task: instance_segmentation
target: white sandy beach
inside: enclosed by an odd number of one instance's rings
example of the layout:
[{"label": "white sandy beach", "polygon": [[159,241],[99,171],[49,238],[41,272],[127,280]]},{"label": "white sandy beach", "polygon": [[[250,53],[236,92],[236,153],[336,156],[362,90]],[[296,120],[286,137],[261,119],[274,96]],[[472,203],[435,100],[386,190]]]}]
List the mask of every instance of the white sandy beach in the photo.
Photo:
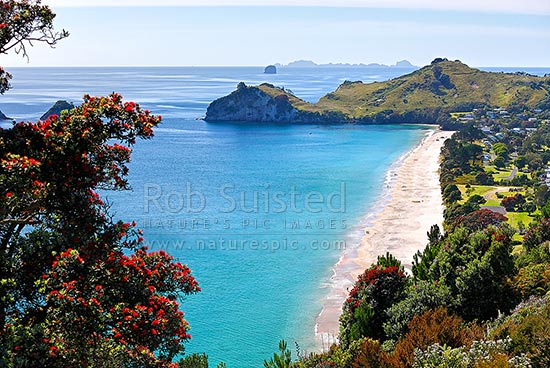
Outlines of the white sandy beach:
[{"label": "white sandy beach", "polygon": [[317,319],[316,334],[320,344],[324,349],[337,339],[339,328],[339,317],[342,305],[358,275],[376,261],[378,255],[383,255],[390,252],[403,263],[406,268],[410,270],[414,254],[419,250],[424,248],[428,241],[427,233],[433,223],[441,226],[443,219],[443,207],[439,181],[439,157],[442,145],[452,132],[435,131],[428,136],[404,158],[400,164],[390,172],[391,178],[386,194],[387,199],[366,228],[360,243],[348,248],[334,269],[334,274],[330,281],[329,292],[322,311]]}]

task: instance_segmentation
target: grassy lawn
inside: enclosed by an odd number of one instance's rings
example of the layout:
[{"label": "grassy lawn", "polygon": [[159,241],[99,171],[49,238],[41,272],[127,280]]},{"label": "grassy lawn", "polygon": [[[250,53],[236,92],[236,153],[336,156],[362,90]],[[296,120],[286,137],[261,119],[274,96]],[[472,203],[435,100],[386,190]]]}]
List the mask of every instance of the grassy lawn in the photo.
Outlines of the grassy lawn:
[{"label": "grassy lawn", "polygon": [[473,185],[469,188],[465,188],[467,187],[465,185],[457,184],[457,186],[461,192],[463,200],[462,199],[459,203],[463,203],[470,197],[477,194],[483,197],[486,193],[496,189],[498,187],[490,186],[485,186]]},{"label": "grassy lawn", "polygon": [[498,198],[495,193],[487,196],[488,192],[498,191],[504,197],[508,197],[513,196],[517,194],[527,195],[526,191],[510,192],[508,191],[507,187],[491,186],[487,186],[473,185],[469,188],[461,184],[457,185],[462,194],[463,200],[458,203],[463,203],[470,197],[477,194],[483,197],[487,197],[487,202],[483,205],[488,206],[500,206],[502,198]]},{"label": "grassy lawn", "polygon": [[514,228],[518,229],[518,223],[521,221],[526,228],[533,220],[533,215],[530,215],[526,212],[510,212],[506,214],[506,217],[508,217],[508,224]]},{"label": "grassy lawn", "polygon": [[492,174],[493,177],[495,181],[498,181],[506,179],[511,175],[512,171],[512,169],[507,169],[509,168],[503,169],[498,169],[494,166],[490,165],[488,165],[484,167],[485,172],[488,174]]}]

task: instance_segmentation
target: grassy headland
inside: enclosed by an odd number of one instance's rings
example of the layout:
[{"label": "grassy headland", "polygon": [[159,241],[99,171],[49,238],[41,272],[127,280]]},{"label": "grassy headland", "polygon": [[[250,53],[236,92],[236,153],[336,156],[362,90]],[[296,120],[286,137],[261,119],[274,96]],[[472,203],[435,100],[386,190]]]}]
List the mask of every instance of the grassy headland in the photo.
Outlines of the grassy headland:
[{"label": "grassy headland", "polygon": [[[237,90],[230,95],[214,101],[208,109],[206,117],[207,121],[236,120],[297,123],[320,122],[334,123],[343,122],[370,123],[444,123],[452,118],[451,114],[470,111],[474,108],[516,107],[545,108],[550,106],[550,77],[542,77],[519,73],[499,73],[482,71],[468,66],[459,61],[449,61],[445,59],[436,59],[431,64],[411,73],[388,81],[369,83],[345,81],[336,90],[324,96],[316,103],[309,103],[297,97],[287,90],[268,84],[252,87],[241,84]],[[238,107],[247,110],[245,115],[242,110]]]}]

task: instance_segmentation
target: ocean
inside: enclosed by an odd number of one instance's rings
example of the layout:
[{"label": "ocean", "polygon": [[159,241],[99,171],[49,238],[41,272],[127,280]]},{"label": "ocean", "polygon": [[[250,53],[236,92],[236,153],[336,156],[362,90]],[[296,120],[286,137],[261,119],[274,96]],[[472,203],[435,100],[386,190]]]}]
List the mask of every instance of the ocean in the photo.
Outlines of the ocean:
[{"label": "ocean", "polygon": [[411,70],[388,68],[281,69],[277,75],[265,75],[260,67],[226,68],[12,68],[13,88],[0,98],[0,111],[18,120],[36,120],[59,98],[79,103],[83,94],[104,95],[114,91],[164,117],[152,140],[138,142],[134,148],[129,176],[130,192],[104,192],[116,220],[137,221],[151,250],[163,249],[190,266],[202,289],[202,293],[182,298],[182,308],[191,326],[192,340],[186,344],[186,353],[203,352],[209,355],[212,367],[222,360],[230,367],[258,367],[277,350],[278,340],[286,339],[293,351],[296,342],[302,350],[312,351],[319,348],[315,340],[315,320],[321,309],[333,267],[344,250],[356,246],[368,214],[376,210],[376,204],[384,191],[387,172],[398,159],[420,142],[429,128],[422,126],[373,126],[339,125],[335,126],[209,123],[196,119],[204,116],[208,103],[232,91],[240,81],[251,84],[266,82],[292,90],[299,97],[311,102],[333,90],[345,80],[379,81],[405,74]]}]

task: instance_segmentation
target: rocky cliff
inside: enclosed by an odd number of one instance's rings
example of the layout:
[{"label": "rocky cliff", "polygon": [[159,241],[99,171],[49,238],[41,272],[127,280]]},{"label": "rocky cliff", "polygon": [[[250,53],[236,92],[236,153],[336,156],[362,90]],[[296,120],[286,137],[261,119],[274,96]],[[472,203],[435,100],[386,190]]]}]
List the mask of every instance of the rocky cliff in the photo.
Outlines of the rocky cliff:
[{"label": "rocky cliff", "polygon": [[493,73],[471,68],[459,61],[449,61],[445,59],[436,59],[431,64],[411,73],[388,81],[369,83],[346,81],[333,92],[326,95],[314,104],[305,102],[282,88],[278,88],[268,84],[250,87],[240,83],[236,91],[211,103],[206,114],[206,121],[246,121],[288,123],[340,123],[345,122],[368,123],[439,123],[441,119],[449,116],[449,112],[468,111],[477,107],[501,107],[550,108],[550,77],[541,77],[519,73]]},{"label": "rocky cliff", "polygon": [[247,86],[241,82],[237,87],[237,89],[229,95],[216,100],[209,105],[206,115],[205,120],[210,121],[236,121],[259,122],[292,123],[325,123],[330,121],[341,122],[347,121],[346,117],[339,113],[333,112],[316,111],[311,106],[307,108],[308,103],[299,99],[287,91],[265,83],[259,86]]}]

